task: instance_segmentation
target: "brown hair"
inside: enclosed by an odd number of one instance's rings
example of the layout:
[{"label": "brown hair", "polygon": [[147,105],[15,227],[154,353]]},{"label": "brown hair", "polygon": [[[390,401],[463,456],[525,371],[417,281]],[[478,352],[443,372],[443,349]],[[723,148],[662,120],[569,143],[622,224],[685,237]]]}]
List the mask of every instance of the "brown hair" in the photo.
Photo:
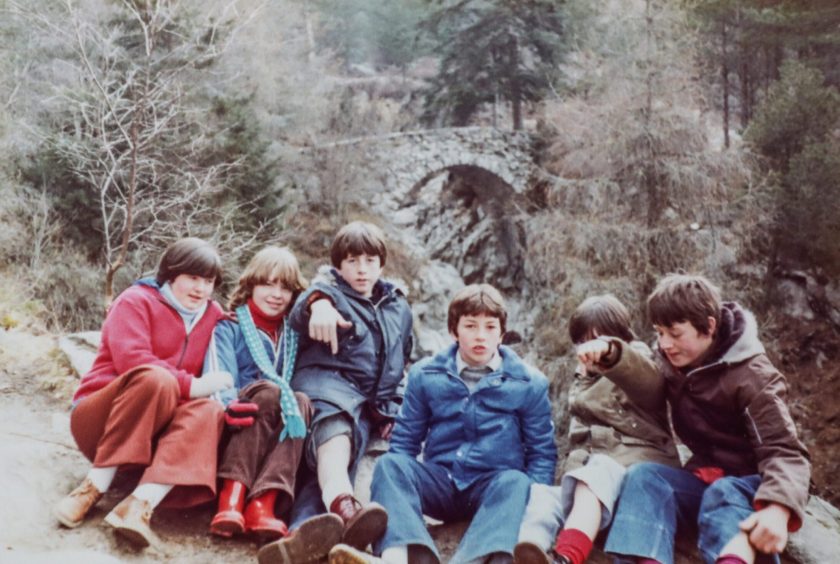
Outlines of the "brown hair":
[{"label": "brown hair", "polygon": [[579,305],[571,317],[569,323],[569,334],[573,343],[579,344],[593,338],[593,331],[602,336],[610,336],[617,337],[627,342],[634,341],[636,337],[631,328],[631,317],[626,307],[612,294],[605,294],[587,298]]},{"label": "brown hair", "polygon": [[457,328],[460,318],[466,315],[483,315],[499,318],[502,334],[506,331],[507,312],[503,298],[499,291],[489,284],[472,284],[460,290],[451,301],[448,308],[448,329],[450,333],[457,334]]},{"label": "brown hair", "polygon": [[253,256],[240,276],[236,287],[231,294],[228,303],[228,308],[232,310],[241,305],[245,304],[251,296],[256,285],[268,283],[269,281],[276,280],[282,283],[284,287],[292,291],[292,304],[298,296],[308,285],[308,281],[302,276],[298,261],[295,256],[287,247],[267,246]]},{"label": "brown hair", "polygon": [[387,258],[387,249],[385,243],[385,237],[381,229],[375,225],[367,222],[354,221],[341,228],[333,240],[330,251],[331,262],[334,267],[339,268],[343,260],[350,256],[356,256],[364,254],[372,256],[380,256],[380,266],[384,266]]},{"label": "brown hair", "polygon": [[218,286],[222,279],[222,261],[216,249],[209,242],[193,237],[187,237],[172,243],[164,252],[160,259],[156,275],[156,280],[159,285],[172,281],[181,274],[195,275],[214,279],[214,286]]},{"label": "brown hair", "polygon": [[713,318],[717,327],[720,323],[721,300],[719,289],[706,278],[699,275],[669,274],[659,282],[647,300],[648,315],[654,325],[669,327],[677,323],[688,321],[696,330],[705,335],[710,334],[709,317]]}]

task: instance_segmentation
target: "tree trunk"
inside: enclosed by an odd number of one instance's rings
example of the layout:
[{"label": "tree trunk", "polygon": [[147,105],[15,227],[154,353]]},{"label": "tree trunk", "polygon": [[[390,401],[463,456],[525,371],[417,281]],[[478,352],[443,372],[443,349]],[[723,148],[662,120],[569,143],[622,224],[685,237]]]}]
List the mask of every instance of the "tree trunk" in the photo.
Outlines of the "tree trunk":
[{"label": "tree trunk", "polygon": [[721,22],[721,73],[723,104],[723,122],[724,144],[726,148],[730,148],[730,121],[729,98],[730,94],[729,89],[729,73],[727,51],[727,45],[728,43],[726,22],[724,18]]},{"label": "tree trunk", "polygon": [[515,36],[511,40],[509,46],[510,50],[509,55],[510,73],[510,95],[512,106],[512,115],[513,129],[516,131],[523,129],[522,106],[522,95],[519,80],[517,76],[517,72],[519,68],[519,61],[518,42]]}]

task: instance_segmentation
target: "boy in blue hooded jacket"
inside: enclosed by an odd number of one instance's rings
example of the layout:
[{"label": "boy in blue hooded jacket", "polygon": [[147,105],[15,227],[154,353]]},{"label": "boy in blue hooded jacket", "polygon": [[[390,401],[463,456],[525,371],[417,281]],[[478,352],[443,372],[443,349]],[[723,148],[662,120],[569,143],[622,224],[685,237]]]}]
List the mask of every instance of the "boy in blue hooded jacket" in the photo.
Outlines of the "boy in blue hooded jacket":
[{"label": "boy in blue hooded jacket", "polygon": [[[454,297],[448,309],[448,328],[456,343],[434,357],[424,359],[413,366],[409,374],[405,398],[393,431],[389,452],[377,461],[372,482],[372,499],[385,507],[389,516],[388,528],[374,549],[382,553],[382,560],[389,563],[440,562],[440,557],[423,520],[423,514],[443,521],[472,520],[451,562],[510,562],[531,483],[553,484],[556,453],[547,378],[501,343],[508,317],[501,294],[489,284],[467,286]],[[369,561],[366,555],[340,544],[329,553],[332,564]]]}]

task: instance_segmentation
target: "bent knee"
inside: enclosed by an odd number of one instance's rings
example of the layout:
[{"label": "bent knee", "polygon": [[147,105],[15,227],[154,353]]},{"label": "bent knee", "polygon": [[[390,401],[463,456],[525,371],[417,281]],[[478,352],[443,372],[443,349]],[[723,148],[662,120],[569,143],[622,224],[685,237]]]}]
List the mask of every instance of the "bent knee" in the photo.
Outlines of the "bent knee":
[{"label": "bent knee", "polygon": [[177,399],[180,395],[180,389],[178,381],[174,375],[168,370],[164,368],[156,366],[145,366],[137,368],[125,376],[130,379],[129,386],[136,389],[141,393],[147,397],[162,394],[172,395]]},{"label": "bent knee", "polygon": [[374,469],[374,482],[378,478],[400,474],[404,474],[411,463],[417,460],[405,454],[397,453],[389,453],[382,454],[377,460]]},{"label": "bent knee", "polygon": [[249,401],[254,403],[259,406],[260,411],[275,410],[279,409],[279,397],[280,391],[278,386],[270,382],[262,380],[252,385],[254,389],[250,391],[246,390],[245,396]]},{"label": "bent knee", "polygon": [[192,400],[188,404],[191,412],[197,417],[222,421],[224,417],[224,406],[219,402],[210,398],[201,398]]}]

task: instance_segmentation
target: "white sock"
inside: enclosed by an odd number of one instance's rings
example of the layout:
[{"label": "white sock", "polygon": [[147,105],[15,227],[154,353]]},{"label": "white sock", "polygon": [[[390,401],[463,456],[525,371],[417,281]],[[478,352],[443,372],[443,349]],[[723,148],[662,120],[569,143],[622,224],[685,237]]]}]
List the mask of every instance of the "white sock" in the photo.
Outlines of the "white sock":
[{"label": "white sock", "polygon": [[106,493],[112,483],[118,468],[116,465],[111,467],[92,467],[86,476],[100,493]]},{"label": "white sock", "polygon": [[147,483],[138,485],[132,494],[136,498],[147,501],[153,509],[159,504],[174,486],[166,484]]},{"label": "white sock", "polygon": [[343,494],[348,494],[353,495],[354,491],[347,472],[336,472],[337,475],[331,476],[322,487],[322,499],[326,508],[329,510],[331,504],[336,498]]},{"label": "white sock", "polygon": [[381,559],[388,564],[408,564],[408,546],[398,546],[396,547],[391,547],[386,549],[382,552]]}]

